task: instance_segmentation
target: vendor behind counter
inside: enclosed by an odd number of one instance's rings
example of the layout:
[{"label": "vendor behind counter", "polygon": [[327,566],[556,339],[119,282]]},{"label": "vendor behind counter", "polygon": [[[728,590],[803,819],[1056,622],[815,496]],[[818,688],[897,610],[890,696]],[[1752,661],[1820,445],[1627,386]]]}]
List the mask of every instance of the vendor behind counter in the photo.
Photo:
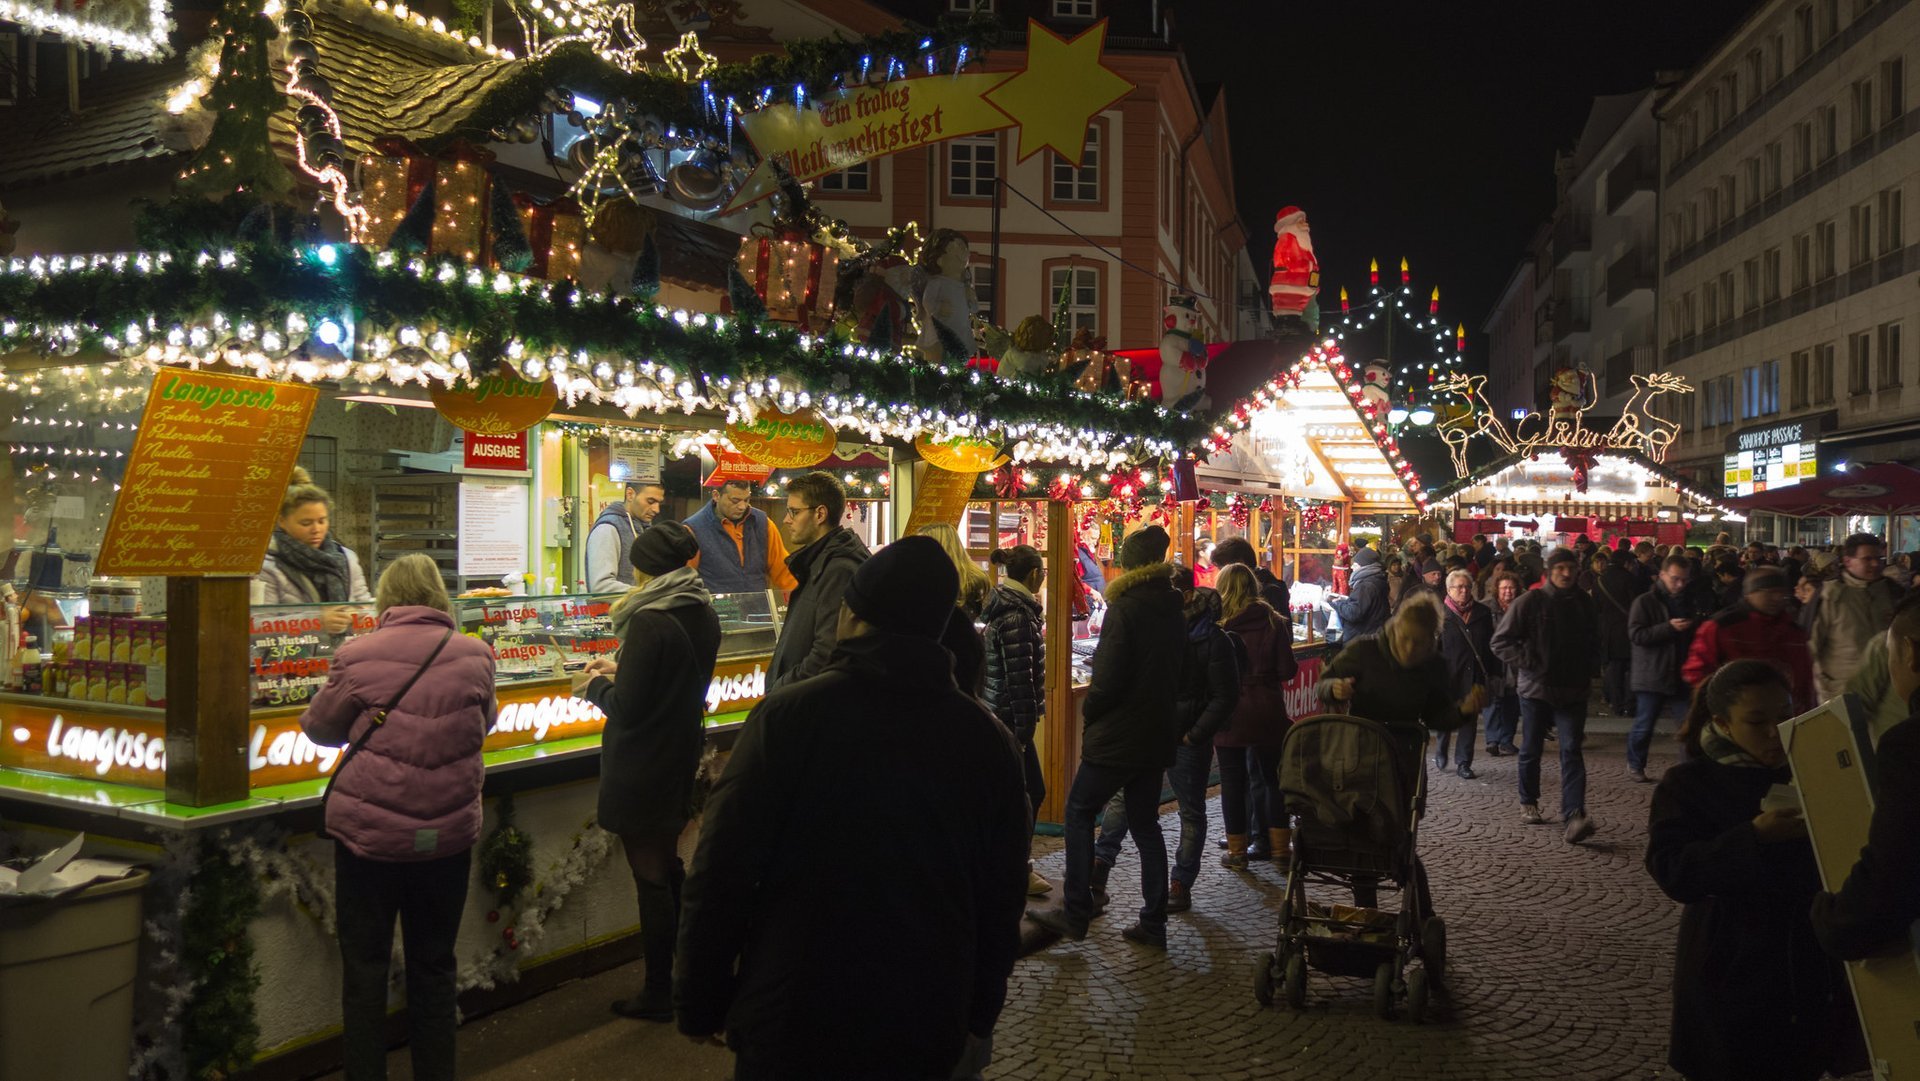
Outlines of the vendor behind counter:
[{"label": "vendor behind counter", "polygon": [[[291,476],[261,571],[255,578],[254,604],[335,604],[370,603],[374,600],[356,553],[331,537],[330,522],[334,502],[326,490],[314,484],[306,470],[296,466]],[[329,608],[322,613],[322,626],[330,633],[344,633],[351,621],[347,608]]]}]

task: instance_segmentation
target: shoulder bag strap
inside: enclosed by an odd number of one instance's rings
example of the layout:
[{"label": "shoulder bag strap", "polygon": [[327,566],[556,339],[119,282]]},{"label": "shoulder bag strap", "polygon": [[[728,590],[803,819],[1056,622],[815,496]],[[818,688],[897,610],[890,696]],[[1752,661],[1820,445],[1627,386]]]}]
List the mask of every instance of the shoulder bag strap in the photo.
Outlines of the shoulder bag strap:
[{"label": "shoulder bag strap", "polygon": [[1629,609],[1625,606],[1621,605],[1606,586],[1601,578],[1596,577],[1595,583],[1597,588],[1603,593],[1611,604],[1624,615],[1629,614]]},{"label": "shoulder bag strap", "polygon": [[386,706],[374,712],[372,722],[349,747],[330,776],[321,798],[321,826],[318,834],[323,840],[328,836],[325,827],[325,810],[334,784],[352,759],[365,745],[372,734],[385,724],[388,715],[403,699],[442,651],[454,632],[454,628],[448,628],[442,638]]}]

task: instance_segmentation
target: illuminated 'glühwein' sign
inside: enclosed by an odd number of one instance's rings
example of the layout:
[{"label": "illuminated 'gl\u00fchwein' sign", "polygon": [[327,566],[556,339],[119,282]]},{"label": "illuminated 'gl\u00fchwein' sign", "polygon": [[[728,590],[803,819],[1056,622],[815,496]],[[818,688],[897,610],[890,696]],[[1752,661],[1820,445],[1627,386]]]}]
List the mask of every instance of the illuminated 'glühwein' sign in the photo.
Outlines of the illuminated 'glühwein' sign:
[{"label": "illuminated 'gl\u00fchwein' sign", "polygon": [[1454,375],[1435,383],[1435,391],[1455,394],[1468,402],[1468,412],[1437,425],[1450,450],[1457,477],[1468,475],[1466,444],[1475,436],[1486,435],[1509,454],[1533,454],[1544,448],[1626,449],[1643,451],[1654,461],[1663,463],[1681,425],[1652,413],[1650,406],[1653,399],[1664,393],[1691,393],[1694,389],[1678,377],[1667,373],[1629,376],[1635,390],[1613,426],[1603,431],[1584,427],[1585,416],[1596,395],[1581,393],[1591,387],[1591,374],[1564,368],[1555,373],[1549,389],[1553,404],[1546,416],[1532,411],[1518,419],[1510,430],[1481,393],[1487,377],[1475,375]]}]

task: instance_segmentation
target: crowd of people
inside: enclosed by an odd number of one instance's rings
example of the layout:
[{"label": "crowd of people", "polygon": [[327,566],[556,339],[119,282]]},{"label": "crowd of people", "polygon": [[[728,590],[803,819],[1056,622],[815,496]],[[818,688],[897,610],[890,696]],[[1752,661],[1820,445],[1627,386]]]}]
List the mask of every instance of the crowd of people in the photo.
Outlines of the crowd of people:
[{"label": "crowd of people", "polygon": [[[1034,740],[1045,716],[1044,558],[1025,544],[994,551],[990,576],[947,525],[870,550],[842,525],[846,497],[832,476],[815,472],[790,484],[779,549],[771,522],[726,488],[686,523],[664,519],[644,486],[599,524],[625,549],[612,616],[622,648],[582,672],[575,690],[605,711],[598,822],[619,839],[635,884],[645,961],[642,987],[612,1009],[733,1050],[736,1078],[979,1077],[1028,919],[1074,940],[1105,910],[1107,880],[1129,836],[1140,864],[1141,908],[1121,935],[1147,949],[1165,949],[1168,914],[1190,909],[1208,833],[1207,786],[1218,761],[1228,869],[1286,855],[1292,838],[1278,770],[1290,719],[1283,689],[1297,675],[1286,590],[1242,540],[1214,549],[1211,587],[1169,558],[1170,537],[1149,525],[1121,541],[1085,703],[1080,760],[1065,799],[1065,867],[1058,905],[1025,906],[1055,891],[1030,862],[1035,810],[1046,796]],[[1656,789],[1648,870],[1686,910],[1676,972],[1674,1064],[1690,1077],[1793,1077],[1850,1060],[1851,1000],[1832,960],[1886,950],[1920,911],[1919,720],[1905,720],[1920,682],[1920,603],[1883,575],[1879,540],[1855,536],[1824,578],[1808,557],[1731,551],[1737,590],[1717,590],[1720,552],[1414,543],[1385,555],[1361,548],[1341,607],[1347,639],[1316,687],[1326,708],[1383,721],[1414,757],[1440,731],[1437,765],[1472,778],[1473,750],[1518,755],[1521,814],[1537,823],[1544,744],[1557,742],[1566,840],[1591,837],[1581,748],[1595,678],[1608,708],[1635,718],[1627,765],[1642,780],[1659,717],[1685,705],[1685,759]],[[346,643],[301,724],[315,742],[348,746],[323,808],[336,851],[347,1078],[383,1078],[386,972],[396,920],[404,940],[414,1076],[454,1077],[454,947],[481,822],[481,741],[494,713],[493,659],[486,645],[460,635],[435,565],[417,555],[394,562],[373,589],[377,628]],[[1880,776],[1906,786],[1878,809],[1872,843],[1843,891],[1820,894],[1804,829],[1792,808],[1761,807],[1785,775],[1776,726],[1832,687],[1851,688],[1874,719]],[[676,854],[691,819],[704,737],[704,696],[720,647],[711,576],[775,578],[767,557],[789,546],[778,575],[792,590],[768,685],[705,802],[690,868]],[[1736,972],[1716,960],[1724,939],[1764,924],[1765,953]],[[1163,781],[1179,803],[1180,835],[1170,861],[1158,814]],[[854,944],[912,944],[912,960]]]}]

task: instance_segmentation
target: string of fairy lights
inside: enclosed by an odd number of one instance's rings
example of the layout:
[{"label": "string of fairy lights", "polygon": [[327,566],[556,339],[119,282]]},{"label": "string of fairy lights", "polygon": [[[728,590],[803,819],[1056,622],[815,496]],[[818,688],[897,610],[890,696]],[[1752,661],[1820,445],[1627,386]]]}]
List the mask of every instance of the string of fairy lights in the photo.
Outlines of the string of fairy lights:
[{"label": "string of fairy lights", "polygon": [[1384,341],[1391,344],[1394,324],[1402,327],[1418,341],[1431,343],[1431,353],[1422,359],[1405,360],[1385,357],[1393,363],[1391,396],[1405,402],[1425,393],[1444,376],[1460,369],[1464,363],[1465,335],[1464,323],[1450,327],[1439,317],[1440,289],[1434,285],[1423,309],[1415,295],[1408,260],[1401,259],[1399,286],[1382,288],[1378,260],[1370,261],[1368,300],[1354,304],[1343,286],[1339,291],[1340,314],[1329,334],[1346,348],[1354,348],[1353,339],[1360,334],[1385,335]]}]

